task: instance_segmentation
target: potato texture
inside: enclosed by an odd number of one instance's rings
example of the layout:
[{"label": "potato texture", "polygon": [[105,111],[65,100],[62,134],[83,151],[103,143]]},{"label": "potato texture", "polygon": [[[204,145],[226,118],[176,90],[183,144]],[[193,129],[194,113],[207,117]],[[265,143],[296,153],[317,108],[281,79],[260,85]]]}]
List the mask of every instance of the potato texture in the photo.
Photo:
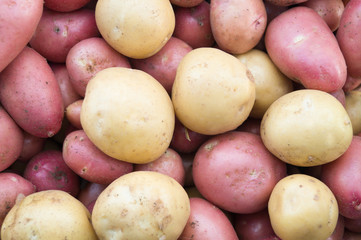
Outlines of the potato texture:
[{"label": "potato texture", "polygon": [[167,0],[124,0],[120,1],[116,0],[99,0],[96,5],[95,13],[96,21],[99,30],[104,39],[115,49],[123,55],[133,58],[143,58],[150,57],[161,49],[167,42],[173,33],[175,26],[175,17],[171,3]]},{"label": "potato texture", "polygon": [[174,128],[175,118],[173,107],[169,95],[159,82],[148,74],[140,70],[118,67],[103,69],[94,76],[89,82],[86,91],[80,114],[81,124],[86,134],[93,143],[102,151],[106,154],[119,160],[134,163],[145,163],[153,161],[162,155],[166,150],[170,144]]},{"label": "potato texture", "polygon": [[123,240],[130,239],[136,240],[140,239],[155,240],[174,240],[178,238],[182,232],[190,215],[190,203],[187,194],[181,185],[171,177],[160,173],[148,171],[137,171],[122,176],[113,182],[100,194],[95,203],[92,214],[92,222],[95,230],[99,238],[104,240],[111,239]]},{"label": "potato texture", "polygon": [[345,152],[351,143],[353,132],[352,126],[350,118],[342,104],[332,95],[318,90],[304,89],[291,92],[279,98],[269,107],[264,116],[261,123],[261,137],[266,147],[276,156],[282,160],[290,164],[300,166],[314,166],[323,164],[333,161]]},{"label": "potato texture", "polygon": [[184,126],[195,132],[208,135],[212,135],[222,133],[236,128],[246,120],[253,106],[255,99],[255,87],[252,75],[242,63],[232,55],[218,49],[205,47],[194,49],[184,56],[178,67],[172,90],[172,99],[175,112],[177,117]]}]

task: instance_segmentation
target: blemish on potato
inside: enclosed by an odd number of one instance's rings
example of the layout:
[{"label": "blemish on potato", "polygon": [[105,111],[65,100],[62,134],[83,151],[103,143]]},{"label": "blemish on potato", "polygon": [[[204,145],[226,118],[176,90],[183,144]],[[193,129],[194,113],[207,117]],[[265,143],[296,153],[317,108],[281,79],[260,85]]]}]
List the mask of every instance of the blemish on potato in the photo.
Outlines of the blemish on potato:
[{"label": "blemish on potato", "polygon": [[210,151],[214,149],[213,148],[217,145],[218,145],[218,141],[214,141],[212,142],[211,142],[205,145],[204,147],[206,151]]}]

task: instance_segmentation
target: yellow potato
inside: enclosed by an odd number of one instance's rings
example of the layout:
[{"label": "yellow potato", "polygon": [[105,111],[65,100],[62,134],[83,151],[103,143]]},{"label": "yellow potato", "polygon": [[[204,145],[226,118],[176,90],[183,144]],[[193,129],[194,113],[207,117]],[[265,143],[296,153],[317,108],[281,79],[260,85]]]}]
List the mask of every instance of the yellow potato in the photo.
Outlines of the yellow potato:
[{"label": "yellow potato", "polygon": [[283,240],[326,240],[333,232],[336,227],[339,214],[338,209],[338,205],[334,195],[328,187],[322,182],[316,178],[302,174],[293,174],[281,179],[274,188],[271,194],[268,205],[268,209],[272,227],[276,234]]},{"label": "yellow potato", "polygon": [[270,105],[276,100],[280,97],[287,93],[291,92],[293,89],[293,85],[292,81],[281,72],[266,53],[260,50],[253,49],[245,53],[237,55],[235,55],[248,69],[252,74],[254,78],[255,85],[256,91],[256,97],[254,105],[250,114],[251,117],[258,118],[262,118],[264,114]]},{"label": "yellow potato", "polygon": [[99,196],[95,203],[92,214],[92,222],[95,230],[99,238],[106,240],[110,239],[125,240],[131,239],[135,240],[139,239],[154,240],[176,240],[182,232],[190,215],[190,203],[186,192],[182,186],[174,179],[166,175],[157,172],[147,171],[135,171],[122,176],[110,184]]},{"label": "yellow potato", "polygon": [[286,94],[278,99],[269,107],[261,121],[261,127],[260,131],[263,142],[269,151],[279,158],[287,163],[298,166],[315,166],[327,163],[335,160],[345,152],[351,143],[353,133],[351,121],[343,105],[334,97],[330,94],[319,90],[303,89]]},{"label": "yellow potato", "polygon": [[347,93],[346,96],[345,101],[346,99],[345,105],[346,111],[347,111],[352,123],[354,135],[359,134],[361,131],[361,91],[355,90],[354,90]]},{"label": "yellow potato", "polygon": [[91,141],[102,151],[106,154],[119,160],[134,163],[147,163],[153,161],[162,155],[169,146],[172,138],[175,122],[175,116],[171,100],[167,92],[159,82],[148,74],[140,70],[118,67],[114,67],[105,69],[97,73],[89,82],[86,91],[80,114],[81,124],[85,132]]},{"label": "yellow potato", "polygon": [[30,239],[43,240],[65,240],[77,240],[81,239],[94,240],[98,239],[92,226],[90,219],[90,213],[81,202],[64,191],[56,190],[47,190],[34,193],[27,196],[13,207],[6,217],[1,228],[1,240],[26,240]]},{"label": "yellow potato", "polygon": [[96,24],[103,38],[115,49],[122,54],[129,57],[140,59],[150,57],[160,50],[167,42],[173,33],[175,26],[175,15],[171,3],[167,0],[98,0],[95,11]]},{"label": "yellow potato", "polygon": [[197,48],[185,55],[178,66],[175,80],[173,84],[172,93],[172,99],[175,112],[179,120],[188,128],[195,132],[208,135],[214,135],[235,129],[247,119],[255,101],[255,85],[252,79],[252,75],[242,63],[234,56],[216,48]]}]

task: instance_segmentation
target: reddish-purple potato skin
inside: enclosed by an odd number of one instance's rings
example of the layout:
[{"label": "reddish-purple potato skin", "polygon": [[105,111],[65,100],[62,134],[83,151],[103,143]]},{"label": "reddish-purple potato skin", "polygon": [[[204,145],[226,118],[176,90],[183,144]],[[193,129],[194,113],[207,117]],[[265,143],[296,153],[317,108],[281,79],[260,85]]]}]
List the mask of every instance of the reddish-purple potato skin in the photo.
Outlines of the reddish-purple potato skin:
[{"label": "reddish-purple potato skin", "polygon": [[82,127],[80,119],[81,107],[82,107],[83,99],[80,99],[70,104],[66,109],[65,115],[68,120],[70,123],[72,125],[78,129],[82,129]]},{"label": "reddish-purple potato skin", "polygon": [[344,235],[342,239],[343,240],[361,240],[361,233],[357,233],[350,231],[346,229],[345,230]]},{"label": "reddish-purple potato skin", "polygon": [[28,161],[34,156],[38,153],[41,152],[44,147],[46,139],[47,138],[42,138],[34,136],[24,131],[23,132],[24,138],[22,150],[20,155],[17,160],[24,162],[26,162]]},{"label": "reddish-purple potato skin", "polygon": [[304,2],[309,1],[307,0],[264,0],[267,2],[273,4],[277,6],[290,6],[298,4]]},{"label": "reddish-purple potato skin", "polygon": [[343,234],[344,236],[345,224],[345,218],[341,215],[339,215],[339,216],[336,227],[334,231],[329,238],[326,239],[328,240],[342,240]]},{"label": "reddish-purple potato skin", "polygon": [[176,6],[187,7],[193,7],[198,5],[204,0],[170,0],[171,3]]},{"label": "reddish-purple potato skin", "polygon": [[69,12],[77,10],[83,7],[91,1],[89,0],[44,0],[44,6],[52,10],[60,12]]},{"label": "reddish-purple potato skin", "polygon": [[82,188],[81,189],[77,197],[78,200],[82,202],[85,206],[87,206],[92,202],[96,200],[99,195],[107,186],[108,185],[99,184],[90,182],[86,182],[85,186]]},{"label": "reddish-purple potato skin", "polygon": [[355,219],[345,218],[344,223],[346,229],[353,232],[360,233],[361,233],[361,218],[359,219]]}]

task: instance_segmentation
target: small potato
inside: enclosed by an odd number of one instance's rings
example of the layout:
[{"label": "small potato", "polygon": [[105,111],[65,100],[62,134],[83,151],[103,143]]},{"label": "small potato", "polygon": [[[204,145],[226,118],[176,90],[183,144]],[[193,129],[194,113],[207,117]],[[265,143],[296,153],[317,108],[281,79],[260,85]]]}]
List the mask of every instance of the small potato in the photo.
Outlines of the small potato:
[{"label": "small potato", "polygon": [[261,123],[261,137],[267,149],[280,159],[292,165],[307,167],[321,165],[335,160],[347,150],[352,140],[353,131],[350,118],[342,104],[334,97],[330,94],[319,90],[304,89],[294,91],[283,96],[278,99],[269,107],[264,116]]},{"label": "small potato", "polygon": [[274,188],[271,194],[268,205],[268,209],[272,227],[277,235],[283,240],[311,240],[309,239],[325,240],[330,237],[336,227],[339,215],[337,202],[335,197],[329,188],[322,182],[316,178],[302,174],[292,174],[279,181]]},{"label": "small potato", "polygon": [[182,232],[190,215],[190,203],[187,193],[181,185],[171,177],[160,173],[148,171],[137,171],[122,176],[110,184],[98,197],[95,203],[92,214],[92,222],[99,239],[113,239],[122,240],[133,239],[162,240],[174,240],[178,238]]},{"label": "small potato", "polygon": [[242,54],[236,56],[247,68],[253,75],[256,91],[256,97],[254,105],[250,114],[250,117],[257,118],[262,118],[264,114],[270,105],[276,100],[280,97],[287,93],[291,92],[293,89],[293,85],[292,81],[281,72],[274,64],[270,58],[267,53],[256,49],[252,49],[246,53]]},{"label": "small potato", "polygon": [[144,1],[124,0],[120,1],[106,0],[98,0],[95,10],[96,23],[101,34],[106,41],[116,50],[120,53],[128,57],[139,59],[149,57],[153,55],[161,49],[165,45],[172,35],[175,27],[175,18],[173,9],[169,0],[150,0]]},{"label": "small potato", "polygon": [[42,150],[45,144],[46,138],[43,138],[37,137],[28,133],[24,131],[23,130],[23,134],[24,138],[22,150],[20,156],[16,159],[23,162],[27,162],[34,156]]},{"label": "small potato", "polygon": [[66,119],[68,120],[70,124],[79,129],[82,129],[80,118],[81,109],[83,101],[83,99],[80,99],[68,105],[65,112]]},{"label": "small potato", "polygon": [[96,240],[98,239],[95,233],[90,220],[90,215],[88,211],[81,202],[64,191],[56,190],[47,190],[30,194],[12,208],[6,217],[1,228],[1,240],[8,240],[14,239],[21,240],[33,239],[42,240],[65,240],[77,240],[81,239]]},{"label": "small potato", "polygon": [[242,63],[234,56],[216,48],[198,48],[193,50],[184,56],[178,67],[175,80],[173,84],[172,95],[173,106],[177,117],[182,124],[192,131],[207,135],[213,135],[225,132],[236,128],[244,122],[248,117],[254,104],[256,91],[252,76],[243,63]]},{"label": "small potato", "polygon": [[119,160],[134,163],[147,163],[153,161],[162,155],[169,146],[171,141],[174,129],[175,119],[174,111],[170,97],[162,85],[150,75],[140,70],[118,67],[112,67],[100,71],[89,81],[80,114],[81,124],[86,134],[93,143],[102,151],[106,154]]},{"label": "small potato", "polygon": [[356,135],[360,133],[361,133],[361,91],[355,90],[351,91],[346,94],[346,102],[345,107],[351,121],[353,129],[353,134]]}]

